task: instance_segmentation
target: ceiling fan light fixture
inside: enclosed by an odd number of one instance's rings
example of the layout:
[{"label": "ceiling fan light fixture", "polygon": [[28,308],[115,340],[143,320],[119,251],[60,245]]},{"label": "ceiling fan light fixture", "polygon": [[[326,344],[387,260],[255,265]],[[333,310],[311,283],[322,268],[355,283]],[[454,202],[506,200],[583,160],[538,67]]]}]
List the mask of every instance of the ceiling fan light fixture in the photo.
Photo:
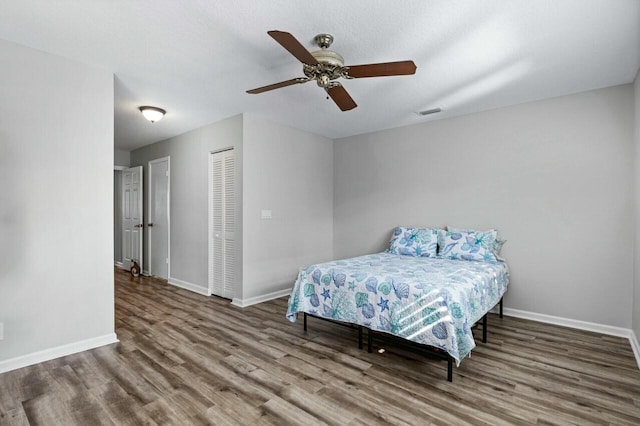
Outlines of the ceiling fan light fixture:
[{"label": "ceiling fan light fixture", "polygon": [[250,94],[257,94],[297,84],[315,81],[319,87],[325,89],[328,95],[342,111],[348,111],[358,106],[337,79],[352,79],[374,77],[409,75],[415,74],[416,66],[414,62],[410,60],[391,62],[344,66],[344,60],[341,55],[328,49],[333,41],[333,36],[329,34],[319,34],[313,39],[321,49],[310,53],[291,33],[275,30],[266,33],[302,63],[305,78],[296,78],[246,91]]},{"label": "ceiling fan light fixture", "polygon": [[343,57],[339,54],[333,51],[326,49],[322,49],[315,51],[311,52],[312,56],[321,64],[327,64],[333,66],[344,67],[344,61]]},{"label": "ceiling fan light fixture", "polygon": [[336,52],[329,50],[329,48],[333,42],[333,36],[330,34],[319,34],[314,37],[314,41],[321,49],[309,53],[320,63],[332,66],[343,67],[344,65],[344,60],[342,56]]},{"label": "ceiling fan light fixture", "polygon": [[139,109],[145,118],[152,123],[156,122],[162,119],[166,113],[165,110],[157,107],[149,106],[140,106]]}]

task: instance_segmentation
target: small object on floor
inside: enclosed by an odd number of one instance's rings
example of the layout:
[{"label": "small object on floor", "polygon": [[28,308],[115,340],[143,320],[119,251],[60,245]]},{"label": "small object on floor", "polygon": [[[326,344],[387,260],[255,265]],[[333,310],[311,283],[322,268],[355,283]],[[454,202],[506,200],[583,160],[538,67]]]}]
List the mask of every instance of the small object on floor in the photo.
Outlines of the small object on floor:
[{"label": "small object on floor", "polygon": [[140,267],[137,262],[138,261],[132,260],[132,265],[130,269],[130,271],[133,277],[138,277],[140,274]]}]

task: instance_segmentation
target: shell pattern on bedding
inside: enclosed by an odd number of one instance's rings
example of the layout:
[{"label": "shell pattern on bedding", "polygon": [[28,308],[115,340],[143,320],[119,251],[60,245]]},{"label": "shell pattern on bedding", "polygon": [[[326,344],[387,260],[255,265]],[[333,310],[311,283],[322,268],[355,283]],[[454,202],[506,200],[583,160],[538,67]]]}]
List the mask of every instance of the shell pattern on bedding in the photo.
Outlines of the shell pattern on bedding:
[{"label": "shell pattern on bedding", "polygon": [[459,260],[440,258],[405,256],[385,252],[308,266],[300,270],[290,297],[286,318],[295,323],[298,311],[322,317],[361,325],[373,330],[389,333],[415,342],[432,346],[447,351],[455,360],[457,365],[475,346],[471,326],[481,318],[500,301],[508,286],[509,274],[506,263]]}]

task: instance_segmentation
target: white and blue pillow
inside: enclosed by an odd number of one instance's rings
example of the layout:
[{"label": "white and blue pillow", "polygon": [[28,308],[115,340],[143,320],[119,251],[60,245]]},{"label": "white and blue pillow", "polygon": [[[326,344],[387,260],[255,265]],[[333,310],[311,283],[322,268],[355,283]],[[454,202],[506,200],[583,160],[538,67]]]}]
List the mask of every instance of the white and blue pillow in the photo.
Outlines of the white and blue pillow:
[{"label": "white and blue pillow", "polygon": [[[495,240],[493,248],[493,252],[497,260],[504,261],[504,259],[500,256],[500,252],[503,246],[507,241],[499,236],[497,229],[492,229],[488,231],[479,231],[471,229],[455,228],[456,227],[447,226],[447,231],[458,232],[495,232]],[[442,240],[442,234],[439,234],[439,245],[440,251],[443,247]]]},{"label": "white and blue pillow", "polygon": [[420,257],[437,257],[438,235],[438,229],[428,228],[399,227],[395,228],[391,239],[388,253]]},{"label": "white and blue pillow", "polygon": [[445,231],[441,231],[440,240],[440,248],[439,255],[444,258],[464,260],[469,260],[495,262],[498,261],[496,254],[496,249],[497,231],[493,230],[485,231],[461,230],[453,228],[447,228],[450,230]]}]

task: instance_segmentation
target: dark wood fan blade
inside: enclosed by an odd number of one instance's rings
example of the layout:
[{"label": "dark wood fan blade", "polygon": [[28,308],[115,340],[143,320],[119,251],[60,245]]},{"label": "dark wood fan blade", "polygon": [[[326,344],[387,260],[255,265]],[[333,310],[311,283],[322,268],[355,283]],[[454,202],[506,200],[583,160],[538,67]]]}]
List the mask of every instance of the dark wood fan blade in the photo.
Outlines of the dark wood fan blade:
[{"label": "dark wood fan blade", "polygon": [[350,77],[356,78],[377,77],[384,76],[407,75],[415,74],[417,68],[414,62],[409,60],[410,61],[404,61],[370,64],[366,64],[353,66],[349,66],[347,73]]},{"label": "dark wood fan blade", "polygon": [[257,94],[276,89],[296,84],[304,83],[310,80],[304,78],[297,78],[288,80],[254,89],[248,91],[245,93],[253,94]]},{"label": "dark wood fan blade", "polygon": [[318,64],[317,60],[313,56],[294,36],[287,32],[272,30],[267,33],[302,63],[313,65]]},{"label": "dark wood fan blade", "polygon": [[342,111],[348,111],[358,106],[351,97],[343,86],[339,85],[327,89],[328,94]]}]

